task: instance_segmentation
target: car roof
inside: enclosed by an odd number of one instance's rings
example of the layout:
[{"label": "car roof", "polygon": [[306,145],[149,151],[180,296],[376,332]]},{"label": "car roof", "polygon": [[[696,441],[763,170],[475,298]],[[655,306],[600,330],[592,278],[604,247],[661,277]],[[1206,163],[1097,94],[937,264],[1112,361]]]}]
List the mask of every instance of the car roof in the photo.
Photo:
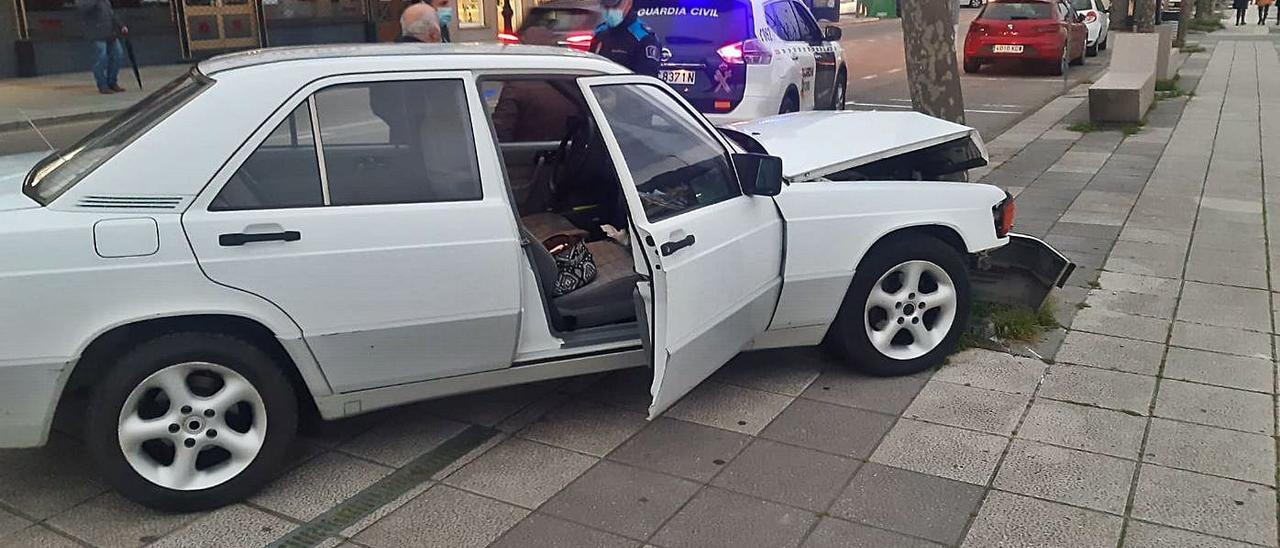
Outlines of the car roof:
[{"label": "car roof", "polygon": [[303,61],[365,57],[478,55],[485,56],[539,56],[569,58],[584,58],[596,56],[563,48],[545,46],[511,45],[492,43],[435,44],[413,43],[383,43],[379,44],[343,44],[285,47],[258,49],[217,56],[201,62],[197,66],[201,73],[210,76],[220,72],[267,64]]}]

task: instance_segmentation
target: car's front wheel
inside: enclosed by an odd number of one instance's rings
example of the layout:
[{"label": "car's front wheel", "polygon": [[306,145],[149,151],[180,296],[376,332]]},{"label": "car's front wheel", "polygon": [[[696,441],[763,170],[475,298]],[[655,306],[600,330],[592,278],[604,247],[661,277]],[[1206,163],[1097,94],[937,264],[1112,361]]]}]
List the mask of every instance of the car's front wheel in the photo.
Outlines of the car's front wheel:
[{"label": "car's front wheel", "polygon": [[129,499],[150,507],[168,511],[193,511],[219,507],[245,498],[271,480],[283,462],[298,425],[298,408],[291,382],[265,351],[239,338],[219,334],[187,332],[166,335],[144,342],[115,362],[95,386],[87,412],[87,440],[95,462],[106,481]]},{"label": "car's front wheel", "polygon": [[832,94],[832,99],[831,110],[846,110],[847,84],[847,74],[842,68],[837,76],[836,82]]},{"label": "car's front wheel", "polygon": [[889,376],[912,374],[938,365],[955,347],[967,323],[970,303],[969,279],[961,255],[949,245],[933,237],[919,234],[893,238],[877,244],[859,266],[836,319],[827,336],[827,345],[857,369],[872,375]]}]

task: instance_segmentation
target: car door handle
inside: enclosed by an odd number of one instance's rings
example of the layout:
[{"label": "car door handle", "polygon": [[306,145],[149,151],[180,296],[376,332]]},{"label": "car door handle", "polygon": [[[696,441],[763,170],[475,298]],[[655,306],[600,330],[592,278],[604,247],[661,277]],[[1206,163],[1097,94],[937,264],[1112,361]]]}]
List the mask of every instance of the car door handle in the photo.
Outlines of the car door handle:
[{"label": "car door handle", "polygon": [[680,240],[665,243],[660,246],[660,251],[663,256],[669,256],[681,249],[692,246],[696,242],[694,235],[690,234]]},{"label": "car door handle", "polygon": [[222,246],[241,246],[247,243],[271,241],[282,241],[287,242],[298,241],[301,237],[300,232],[296,231],[279,231],[281,232],[263,233],[233,233],[223,234],[219,236],[219,244]]}]

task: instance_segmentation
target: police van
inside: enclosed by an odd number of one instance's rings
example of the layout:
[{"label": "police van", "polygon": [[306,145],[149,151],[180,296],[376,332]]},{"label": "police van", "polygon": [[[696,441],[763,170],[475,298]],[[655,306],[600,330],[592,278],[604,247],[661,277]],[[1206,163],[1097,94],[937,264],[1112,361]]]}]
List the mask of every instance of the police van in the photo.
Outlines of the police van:
[{"label": "police van", "polygon": [[843,109],[846,100],[847,74],[840,42],[841,29],[832,25],[821,29],[809,7],[802,0],[635,0],[638,17],[657,34],[663,45],[659,77],[715,122],[730,122],[801,110]]}]

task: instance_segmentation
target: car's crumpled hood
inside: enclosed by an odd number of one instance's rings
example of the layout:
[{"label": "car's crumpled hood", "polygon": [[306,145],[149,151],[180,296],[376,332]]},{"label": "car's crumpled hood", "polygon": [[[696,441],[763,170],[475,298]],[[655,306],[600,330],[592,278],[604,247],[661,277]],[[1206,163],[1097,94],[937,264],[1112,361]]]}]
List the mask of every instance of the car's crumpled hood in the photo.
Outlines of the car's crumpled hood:
[{"label": "car's crumpled hood", "polygon": [[747,134],[757,141],[772,155],[782,157],[784,176],[792,181],[814,179],[886,158],[967,137],[973,139],[986,159],[986,150],[976,129],[915,112],[861,111],[806,111],[729,124],[729,128]]},{"label": "car's crumpled hood", "polygon": [[26,209],[40,207],[39,203],[22,193],[22,185],[28,172],[43,158],[48,155],[48,151],[5,156],[0,156],[0,211]]}]

